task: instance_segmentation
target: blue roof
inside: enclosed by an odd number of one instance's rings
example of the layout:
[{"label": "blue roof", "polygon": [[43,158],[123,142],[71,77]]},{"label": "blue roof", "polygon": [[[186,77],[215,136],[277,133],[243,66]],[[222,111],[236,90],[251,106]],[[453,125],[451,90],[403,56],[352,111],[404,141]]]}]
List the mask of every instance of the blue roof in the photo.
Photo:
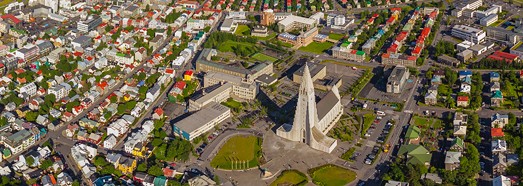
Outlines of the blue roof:
[{"label": "blue roof", "polygon": [[472,75],[472,71],[468,70],[462,70],[464,71],[459,71],[459,76],[471,76]]},{"label": "blue roof", "polygon": [[500,74],[496,72],[490,72],[490,77],[500,77]]}]

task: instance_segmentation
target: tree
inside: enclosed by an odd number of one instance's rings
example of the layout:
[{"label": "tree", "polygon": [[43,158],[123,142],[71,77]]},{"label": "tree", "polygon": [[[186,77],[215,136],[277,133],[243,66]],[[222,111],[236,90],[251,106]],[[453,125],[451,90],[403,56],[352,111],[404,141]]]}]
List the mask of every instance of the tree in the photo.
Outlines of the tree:
[{"label": "tree", "polygon": [[25,117],[28,122],[32,122],[36,121],[37,118],[39,114],[37,113],[39,112],[29,111],[31,112],[27,112]]},{"label": "tree", "polygon": [[163,172],[159,165],[155,165],[157,166],[152,166],[148,169],[147,173],[154,176],[159,176],[163,175]]},{"label": "tree", "polygon": [[147,164],[145,163],[140,163],[139,165],[138,163],[137,170],[137,171],[142,172],[148,171],[147,170]]},{"label": "tree", "polygon": [[80,186],[80,184],[78,180],[74,180],[72,184],[72,186]]},{"label": "tree", "polygon": [[111,96],[110,99],[111,104],[112,103],[116,103],[118,101],[118,97],[116,96]]},{"label": "tree", "polygon": [[26,163],[28,166],[32,166],[33,165],[35,161],[33,157],[31,156],[27,156],[26,159]]},{"label": "tree", "polygon": [[45,170],[52,166],[53,164],[53,162],[51,160],[47,159],[43,161],[40,166],[41,169]]}]

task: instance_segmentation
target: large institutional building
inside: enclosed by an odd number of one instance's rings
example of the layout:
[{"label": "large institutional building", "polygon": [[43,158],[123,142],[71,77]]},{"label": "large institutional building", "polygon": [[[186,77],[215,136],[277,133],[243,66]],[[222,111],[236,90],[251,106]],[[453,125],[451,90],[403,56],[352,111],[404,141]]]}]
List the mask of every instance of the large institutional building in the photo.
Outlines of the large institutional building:
[{"label": "large institutional building", "polygon": [[316,102],[313,83],[308,66],[309,65],[305,65],[301,83],[299,90],[299,95],[295,113],[294,120],[292,125],[284,124],[277,129],[277,135],[281,137],[292,141],[305,143],[314,149],[329,153],[333,151],[337,144],[336,140],[325,135],[337,122],[343,113],[343,107],[341,104],[341,99],[337,87],[333,86],[330,92],[321,100],[317,104]]},{"label": "large institutional building", "polygon": [[452,29],[452,33],[451,31],[452,36],[460,38],[471,42],[475,44],[478,44],[484,42],[486,37],[486,33],[483,30],[464,25],[455,25]]}]

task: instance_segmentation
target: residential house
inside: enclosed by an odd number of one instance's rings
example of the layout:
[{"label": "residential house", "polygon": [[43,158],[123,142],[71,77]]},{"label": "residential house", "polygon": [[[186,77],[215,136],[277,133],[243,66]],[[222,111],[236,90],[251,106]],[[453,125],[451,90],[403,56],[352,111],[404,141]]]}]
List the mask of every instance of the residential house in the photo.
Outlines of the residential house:
[{"label": "residential house", "polygon": [[191,186],[209,185],[216,185],[216,182],[210,178],[205,175],[201,175],[192,178],[188,180],[188,184]]},{"label": "residential house", "polygon": [[427,93],[425,97],[425,104],[429,105],[433,105],[437,104],[437,99],[438,93],[437,86],[434,86],[434,85],[429,88]]},{"label": "residential house", "polygon": [[460,107],[468,107],[469,105],[469,97],[467,96],[457,96],[457,106]]},{"label": "residential house", "polygon": [[451,144],[449,149],[450,151],[454,151],[463,152],[465,146],[464,143],[463,139],[462,139],[459,137],[454,137],[456,138],[452,139]]},{"label": "residential house", "polygon": [[491,127],[494,128],[502,128],[509,123],[509,116],[505,114],[501,114],[497,113],[492,116],[491,117]]},{"label": "residential house", "polygon": [[100,123],[86,118],[85,117],[79,120],[79,124],[80,126],[85,128],[94,129],[99,127]]},{"label": "residential house", "polygon": [[111,135],[107,137],[103,143],[104,148],[111,149],[116,145],[117,141],[116,137],[115,136],[111,134]]},{"label": "residential house", "polygon": [[122,156],[119,160],[115,167],[116,168],[121,171],[125,174],[132,174],[136,168],[137,164],[137,162],[136,160],[129,157]]},{"label": "residential house", "polygon": [[460,157],[462,156],[461,152],[447,151],[445,154],[445,170],[450,171],[454,170],[458,168],[459,168],[460,164]]},{"label": "residential house", "polygon": [[29,102],[29,108],[32,110],[38,110],[40,109],[40,105],[44,103],[44,100],[42,98],[38,97],[35,98]]},{"label": "residential house", "polygon": [[[27,94],[31,97],[36,95],[37,91],[37,87],[35,83],[33,82],[29,83],[28,83],[23,86],[19,89],[19,94],[27,93],[25,94]],[[21,97],[20,95],[19,97]]]},{"label": "residential house", "polygon": [[459,136],[461,137],[465,137],[467,132],[467,126],[457,125],[455,125],[453,131],[453,135],[457,137]]},{"label": "residential house", "polygon": [[453,125],[467,125],[468,117],[468,115],[461,112],[457,112],[454,114]]},{"label": "residential house", "polygon": [[429,151],[422,146],[420,145],[412,144],[408,144],[406,145],[402,145],[399,150],[398,153],[399,156],[403,156],[405,158],[405,162],[408,164],[417,164],[421,165],[428,166],[430,165],[431,157],[432,156]]},{"label": "residential house", "polygon": [[414,125],[410,125],[405,135],[405,139],[409,141],[406,142],[409,144],[419,144],[420,137],[421,131],[418,127]]},{"label": "residential house", "polygon": [[489,74],[489,78],[490,82],[499,82],[500,80],[500,74],[497,72],[490,72]]},{"label": "residential house", "polygon": [[494,91],[491,96],[490,103],[491,101],[491,107],[500,107],[503,101],[503,95],[501,91],[499,90],[495,91]]},{"label": "residential house", "polygon": [[159,84],[155,84],[154,86],[147,91],[146,95],[146,99],[149,99],[151,101],[155,100],[159,95],[160,94],[160,90],[161,86]]},{"label": "residential house", "polygon": [[491,149],[493,153],[497,153],[504,152],[507,150],[507,144],[505,140],[496,139],[498,140],[493,140],[492,143],[491,147],[492,147]]},{"label": "residential house", "polygon": [[500,91],[501,89],[501,87],[500,82],[492,82],[490,85],[490,92]]},{"label": "residential house", "polygon": [[502,153],[497,153],[499,154],[494,154],[492,158],[493,158],[492,168],[493,176],[497,176],[505,174],[505,171],[508,166],[507,165],[507,160],[506,156]]},{"label": "residential house", "polygon": [[504,133],[502,129],[503,128],[491,128],[491,137],[494,138],[500,138],[504,137]]},{"label": "residential house", "polygon": [[152,117],[154,120],[158,120],[162,118],[163,118],[164,114],[164,112],[162,108],[161,107],[157,107],[159,108],[155,109],[153,114]]},{"label": "residential house", "polygon": [[514,183],[517,183],[517,180],[514,180],[508,177],[501,175],[497,177],[495,177],[492,181],[492,186],[510,186],[517,185]]}]

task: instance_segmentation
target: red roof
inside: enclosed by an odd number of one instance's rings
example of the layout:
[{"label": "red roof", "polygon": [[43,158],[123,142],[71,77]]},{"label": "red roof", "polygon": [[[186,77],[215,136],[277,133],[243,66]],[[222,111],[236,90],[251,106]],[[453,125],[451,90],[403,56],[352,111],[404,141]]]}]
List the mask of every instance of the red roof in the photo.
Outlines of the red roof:
[{"label": "red roof", "polygon": [[174,70],[170,68],[167,68],[165,71],[165,73],[170,74],[174,74]]},{"label": "red roof", "polygon": [[2,20],[9,19],[14,23],[17,24],[21,22],[21,21],[12,14],[4,14],[6,15],[2,15],[0,18],[4,19]]},{"label": "red roof", "polygon": [[491,136],[494,137],[504,137],[504,131],[503,133],[502,128],[492,128],[491,131]]},{"label": "red roof", "polygon": [[395,21],[395,17],[393,16],[391,16],[387,21],[387,23],[391,23]]},{"label": "red roof", "polygon": [[498,51],[496,51],[491,55],[487,58],[500,61],[506,60],[504,61],[511,62],[515,60],[518,58],[518,55],[511,54],[506,52]]},{"label": "red roof", "polygon": [[416,46],[412,52],[412,54],[420,54],[421,50],[421,47],[417,46],[417,48]]},{"label": "red roof", "polygon": [[102,89],[105,89],[107,86],[108,85],[106,81],[103,81],[99,83],[96,85]]},{"label": "red roof", "polygon": [[194,72],[191,70],[187,70],[189,71],[185,71],[184,75],[187,75],[192,76]]},{"label": "red roof", "polygon": [[393,12],[397,11],[400,12],[402,11],[402,9],[398,7],[393,7],[395,8],[391,8],[390,11]]},{"label": "red roof", "polygon": [[402,31],[396,38],[396,41],[401,42],[405,39],[408,33],[406,31]]},{"label": "red roof", "polygon": [[417,57],[415,56],[409,56],[408,55],[407,60],[412,61],[416,61],[417,59]]},{"label": "red roof", "polygon": [[384,53],[383,55],[382,53],[382,58],[389,58],[390,56],[390,54],[388,53]]},{"label": "red roof", "polygon": [[74,52],[73,55],[77,57],[79,57],[83,55],[83,53],[81,52]]},{"label": "red roof", "polygon": [[429,18],[433,18],[432,19],[436,17],[437,13],[435,9],[434,11],[429,14]]},{"label": "red roof", "polygon": [[457,99],[457,101],[469,101],[469,100],[468,96],[458,96]]},{"label": "red roof", "polygon": [[180,88],[178,89],[183,90],[185,88],[186,84],[184,81],[180,81],[175,83],[175,87]]},{"label": "red roof", "polygon": [[158,108],[154,111],[157,115],[161,115],[159,116],[163,115],[164,112],[162,108]]},{"label": "red roof", "polygon": [[423,29],[421,33],[421,36],[425,37],[429,35],[430,34],[431,28],[430,27],[427,27],[423,28]]}]

